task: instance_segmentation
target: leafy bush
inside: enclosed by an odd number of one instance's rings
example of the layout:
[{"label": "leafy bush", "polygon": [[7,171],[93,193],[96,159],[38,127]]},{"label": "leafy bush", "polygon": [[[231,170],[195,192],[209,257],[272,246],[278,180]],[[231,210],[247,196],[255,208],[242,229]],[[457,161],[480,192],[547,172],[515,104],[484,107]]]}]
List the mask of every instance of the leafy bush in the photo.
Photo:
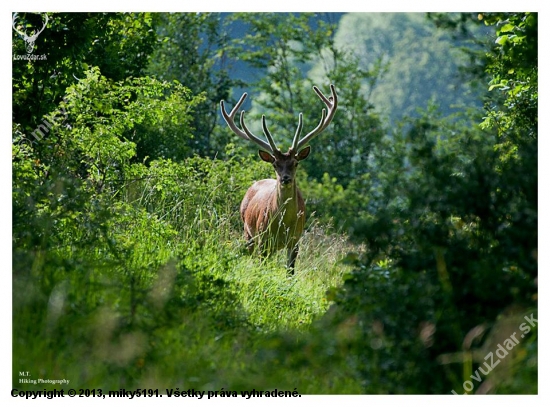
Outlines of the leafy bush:
[{"label": "leafy bush", "polygon": [[[504,85],[505,98],[495,96],[484,121],[481,117],[453,117],[442,119],[429,110],[417,119],[411,120],[375,151],[376,169],[370,201],[379,212],[372,218],[364,218],[354,231],[354,238],[366,243],[370,250],[356,265],[342,289],[335,292],[338,312],[344,316],[356,315],[359,337],[352,351],[365,363],[360,370],[367,389],[374,392],[447,393],[454,389],[481,392],[537,392],[536,378],[536,329],[514,349],[513,355],[482,384],[463,385],[483,366],[484,357],[501,342],[490,338],[505,336],[500,319],[512,315],[516,320],[514,328],[518,333],[521,320],[536,311],[537,295],[537,201],[536,197],[537,119],[524,112],[517,115],[516,103],[536,104],[535,67],[524,68],[525,60],[499,49],[489,56],[489,71],[513,76],[505,81],[522,87],[517,93]],[[489,20],[510,24],[521,33],[523,39],[513,42],[518,47],[535,44],[524,39],[532,33],[536,19],[531,14],[515,15],[504,21],[500,15]],[[367,360],[375,360],[378,369],[371,370]],[[482,344],[478,352],[472,346],[473,340]],[[512,379],[516,371],[522,371],[521,378]]]}]

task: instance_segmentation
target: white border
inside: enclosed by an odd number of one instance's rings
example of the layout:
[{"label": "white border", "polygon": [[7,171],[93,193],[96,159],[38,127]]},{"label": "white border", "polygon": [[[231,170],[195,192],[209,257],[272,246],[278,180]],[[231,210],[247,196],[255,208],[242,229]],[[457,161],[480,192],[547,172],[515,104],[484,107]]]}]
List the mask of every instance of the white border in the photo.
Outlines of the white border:
[{"label": "white border", "polygon": [[[15,11],[103,11],[107,12],[126,11],[190,11],[194,12],[207,11],[233,12],[238,11],[287,11],[300,12],[307,11],[330,12],[417,12],[436,11],[445,12],[468,11],[539,11],[539,112],[547,112],[539,116],[539,252],[539,304],[540,338],[547,337],[548,330],[545,321],[548,299],[542,292],[547,291],[548,239],[547,232],[550,228],[549,216],[546,209],[550,207],[548,196],[548,147],[548,82],[548,45],[546,41],[550,38],[548,26],[548,1],[473,1],[447,2],[439,0],[427,0],[385,2],[340,0],[336,2],[282,0],[271,2],[257,0],[221,1],[208,0],[190,1],[119,2],[100,0],[92,2],[31,0],[14,3],[2,2],[0,15],[5,23],[0,26],[2,32],[0,45],[3,55],[11,55],[11,13]],[[442,396],[307,396],[297,399],[286,399],[282,402],[296,405],[317,404],[333,401],[354,405],[384,405],[396,403],[425,407],[427,403],[451,405],[473,404],[478,405],[496,404],[500,406],[521,404],[538,405],[550,394],[545,383],[549,383],[546,341],[540,341],[539,352],[539,396],[483,397],[470,397],[466,400],[460,397]],[[0,235],[0,245],[5,263],[4,270],[5,278],[11,282],[11,96],[11,58],[3,58],[0,65],[3,106],[9,106],[1,117],[0,160],[1,218],[7,223]],[[0,339],[4,352],[3,367],[0,371],[0,400],[12,404],[26,402],[19,398],[14,399],[9,396],[11,388],[11,285],[6,282],[1,289],[1,312],[3,327]],[[209,403],[213,401],[162,398],[162,403],[184,404]],[[124,401],[114,400],[102,400],[100,404],[116,402],[135,405],[144,403],[145,399]],[[281,400],[258,399],[243,401],[248,404],[260,402],[262,407]],[[242,400],[222,399],[214,401],[224,406],[242,404]],[[65,398],[52,401],[57,404],[74,405],[76,400]],[[95,399],[78,399],[79,403],[87,404],[98,403]],[[32,400],[32,405],[41,404],[45,401]]]}]

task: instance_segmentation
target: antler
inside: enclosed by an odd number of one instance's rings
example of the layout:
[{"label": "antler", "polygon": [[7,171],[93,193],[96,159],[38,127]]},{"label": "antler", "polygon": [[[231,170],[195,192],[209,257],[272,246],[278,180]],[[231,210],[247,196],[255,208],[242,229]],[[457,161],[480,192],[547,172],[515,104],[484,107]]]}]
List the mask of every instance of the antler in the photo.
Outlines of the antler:
[{"label": "antler", "polygon": [[262,116],[262,125],[264,133],[269,143],[267,143],[256,136],[246,127],[244,120],[245,111],[241,111],[240,116],[240,123],[242,130],[238,128],[234,121],[235,116],[239,108],[240,108],[247,96],[245,92],[230,113],[227,113],[223,99],[220,103],[222,115],[231,130],[238,136],[246,140],[252,141],[263,149],[274,154],[280,153],[279,149],[276,146],[266,124],[265,115]]},{"label": "antler", "polygon": [[313,89],[326,106],[329,113],[323,108],[320,122],[319,122],[318,126],[301,139],[298,141],[299,134],[302,126],[302,114],[299,115],[299,125],[292,144],[292,150],[297,151],[303,147],[308,141],[325,130],[331,122],[337,109],[338,100],[334,85],[330,84],[331,92],[331,96],[327,99],[317,86],[313,86]]},{"label": "antler", "polygon": [[[40,33],[44,30],[47,25],[49,18],[47,14],[45,14],[45,20],[42,28],[37,32],[33,31],[33,35],[29,36],[25,32],[21,32],[16,26],[16,21],[18,17],[18,13],[14,13],[12,20],[12,27],[18,34],[22,36],[24,40],[27,44],[27,53],[31,53],[34,47],[34,44]],[[41,13],[36,13],[39,14]]]},{"label": "antler", "polygon": [[45,14],[45,19],[43,27],[38,32],[33,34],[30,38],[33,40],[37,40],[36,39],[40,33],[44,30],[49,20],[49,18],[47,14]]},{"label": "antler", "polygon": [[[250,132],[246,126],[244,120],[244,110],[240,114],[240,123],[242,130],[235,124],[234,119],[237,112],[247,97],[247,93],[244,93],[230,113],[226,112],[224,101],[220,102],[222,116],[223,116],[230,129],[237,135],[242,138],[253,142],[260,146],[261,148],[274,154],[282,154],[276,146],[266,124],[265,115],[262,115],[262,127],[268,143],[262,140]],[[298,141],[303,125],[303,116],[300,112],[298,127],[294,137],[291,149],[296,152],[304,146],[311,139],[325,130],[332,120],[336,111],[338,100],[334,85],[330,84],[331,96],[327,99],[317,86],[313,86],[313,89],[326,106],[327,110],[323,108],[320,122],[315,129],[310,132],[304,137]]]},{"label": "antler", "polygon": [[18,13],[17,12],[13,14],[12,22],[12,26],[15,31],[20,35],[25,38],[27,38],[27,37],[26,33],[19,31],[17,27],[16,26],[16,21],[18,17]]}]

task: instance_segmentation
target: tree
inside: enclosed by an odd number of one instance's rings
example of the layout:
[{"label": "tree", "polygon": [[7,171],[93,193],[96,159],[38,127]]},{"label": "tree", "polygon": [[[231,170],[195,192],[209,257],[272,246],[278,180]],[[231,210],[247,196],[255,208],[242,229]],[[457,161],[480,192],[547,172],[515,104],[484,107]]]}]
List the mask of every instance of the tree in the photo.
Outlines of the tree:
[{"label": "tree", "polygon": [[[459,70],[470,62],[467,55],[461,48],[470,49],[479,49],[478,45],[452,38],[447,31],[436,29],[425,17],[423,13],[349,13],[343,17],[336,32],[334,41],[339,48],[351,52],[358,57],[360,67],[365,70],[370,70],[382,61],[384,72],[371,92],[370,100],[378,112],[389,119],[390,124],[394,125],[403,117],[416,115],[416,108],[426,109],[430,102],[437,104],[445,115],[455,112],[463,106],[480,107],[478,90],[460,75]],[[478,23],[471,29],[479,39],[484,31]]]},{"label": "tree", "polygon": [[317,15],[304,13],[297,14],[287,13],[244,13],[235,15],[232,19],[247,23],[249,33],[241,39],[236,40],[231,55],[264,72],[263,76],[256,82],[248,84],[260,94],[254,97],[250,117],[256,117],[255,128],[259,130],[259,113],[267,115],[269,127],[279,143],[289,143],[296,131],[298,112],[304,112],[304,132],[314,128],[318,122],[322,105],[311,88],[314,83],[327,93],[329,83],[335,84],[340,100],[337,113],[330,127],[313,143],[313,154],[303,163],[309,177],[321,181],[326,171],[345,187],[353,180],[363,175],[372,145],[380,139],[383,133],[379,119],[372,111],[372,106],[368,100],[369,88],[374,85],[382,67],[377,66],[370,70],[362,69],[353,55],[340,50],[334,43],[335,24],[326,22]]},{"label": "tree", "polygon": [[[159,43],[152,57],[147,72],[151,75],[165,81],[178,81],[197,95],[204,95],[204,100],[196,106],[192,124],[195,133],[191,139],[180,138],[180,143],[186,144],[190,152],[204,156],[216,154],[225,141],[218,142],[212,136],[219,119],[219,101],[228,97],[233,81],[229,78],[227,62],[224,56],[224,49],[227,45],[228,40],[222,29],[220,13],[163,13],[157,16],[158,24],[157,34]],[[180,159],[186,157],[169,152],[167,156]]]},{"label": "tree", "polygon": [[[479,15],[494,31],[495,45],[487,50],[483,62],[491,79],[487,86],[490,91],[484,112],[465,112],[445,118],[433,107],[406,122],[374,150],[372,189],[369,193],[372,212],[355,223],[354,237],[367,245],[368,251],[335,297],[341,321],[353,315],[358,318],[358,338],[354,349],[362,363],[362,375],[372,391],[392,392],[447,393],[454,389],[458,391],[484,361],[483,357],[496,348],[503,318],[513,320],[516,330],[525,315],[536,314],[537,282],[537,17],[531,13]],[[487,383],[468,390],[506,392],[536,393],[536,329],[533,338],[526,339],[509,359],[511,363],[482,378]],[[521,379],[515,379],[515,371],[521,371]]]},{"label": "tree", "polygon": [[[37,39],[35,45],[35,54],[45,56],[44,60],[30,61],[16,58],[13,62],[13,121],[21,125],[21,131],[30,136],[42,124],[43,116],[57,107],[65,93],[65,89],[78,81],[89,67],[96,66],[109,78],[116,81],[121,80],[128,76],[139,76],[143,74],[155,40],[151,15],[146,13],[48,13],[48,23],[44,31]],[[12,41],[13,55],[23,54],[24,42],[19,38],[17,33],[13,30]],[[16,23],[24,25],[31,19],[41,18],[38,14],[27,13],[16,18]]]}]

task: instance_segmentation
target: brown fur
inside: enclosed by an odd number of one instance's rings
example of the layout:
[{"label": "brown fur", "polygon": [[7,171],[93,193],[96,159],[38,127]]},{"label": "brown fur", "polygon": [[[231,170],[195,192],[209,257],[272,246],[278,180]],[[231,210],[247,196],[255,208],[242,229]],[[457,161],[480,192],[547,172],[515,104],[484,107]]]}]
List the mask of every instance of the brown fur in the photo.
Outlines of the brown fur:
[{"label": "brown fur", "polygon": [[244,235],[250,250],[258,246],[262,254],[266,255],[275,251],[286,248],[288,253],[288,259],[287,266],[292,273],[298,252],[298,243],[304,229],[305,221],[305,203],[301,193],[296,185],[295,174],[298,161],[306,158],[309,153],[309,146],[296,155],[291,150],[285,154],[278,154],[276,158],[262,151],[260,155],[263,160],[273,164],[277,173],[277,179],[266,179],[255,182],[248,190],[241,204],[240,211],[241,217],[244,223]]},{"label": "brown fur", "polygon": [[240,129],[235,122],[235,116],[247,97],[247,92],[243,94],[230,113],[226,112],[224,101],[220,101],[221,113],[228,126],[238,137],[253,142],[261,148],[259,154],[262,160],[273,164],[277,175],[277,180],[265,179],[254,183],[248,190],[241,204],[240,211],[248,247],[252,251],[254,246],[258,246],[262,255],[284,248],[288,251],[287,267],[292,275],[294,271],[294,267],[299,248],[298,243],[304,229],[305,219],[305,204],[301,194],[296,185],[295,175],[298,162],[306,158],[310,152],[310,147],[306,145],[312,138],[323,132],[331,122],[336,111],[338,100],[335,88],[331,83],[331,95],[328,99],[317,87],[313,86],[314,90],[326,107],[322,111],[320,123],[303,138],[299,138],[302,128],[302,113],[299,114],[298,126],[291,147],[287,153],[282,153],[276,145],[267,127],[265,115],[262,116],[262,126],[267,142],[257,137],[246,127],[244,119],[244,109],[240,114]]}]

